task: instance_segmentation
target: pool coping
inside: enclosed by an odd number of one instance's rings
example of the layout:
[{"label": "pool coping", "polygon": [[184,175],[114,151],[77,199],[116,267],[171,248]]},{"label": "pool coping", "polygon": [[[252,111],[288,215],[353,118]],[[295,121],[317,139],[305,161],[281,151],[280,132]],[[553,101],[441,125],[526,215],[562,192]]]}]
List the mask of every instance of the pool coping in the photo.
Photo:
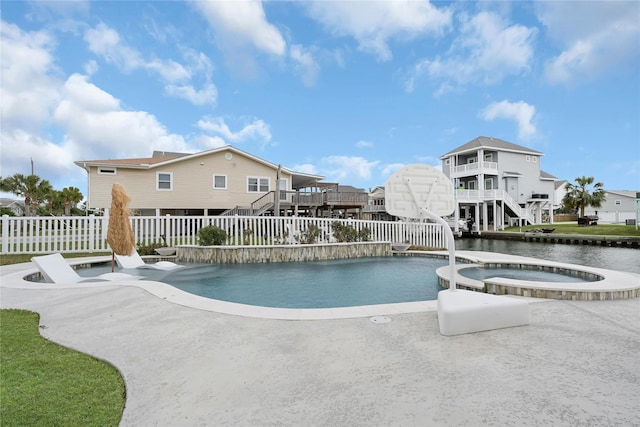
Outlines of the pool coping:
[{"label": "pool coping", "polygon": [[[22,264],[0,267],[1,287],[9,288],[46,290],[130,286],[137,287],[171,303],[202,310],[225,314],[258,318],[286,320],[325,320],[370,317],[376,316],[433,311],[437,311],[437,300],[347,307],[307,309],[277,308],[256,306],[229,302],[194,295],[162,282],[142,280],[126,280],[114,282],[87,282],[75,284],[56,284],[26,281],[25,277],[39,272],[31,262]],[[572,269],[584,269],[604,277],[602,281],[589,283],[600,283],[599,288],[611,290],[633,290],[640,293],[640,275],[636,274],[554,262],[519,256],[477,251],[456,251],[456,257],[469,263],[455,267],[461,268],[475,264],[490,263],[512,263],[516,261],[540,265],[562,267]],[[558,289],[566,287],[567,283],[519,281],[511,279],[491,280],[500,284],[507,284],[514,288],[523,287],[554,286]],[[110,262],[110,256],[67,259],[71,266],[96,263]],[[404,251],[394,253],[398,255],[447,257],[448,251]],[[506,297],[525,298],[531,302],[542,300],[534,295],[510,295]],[[469,281],[478,282],[456,274],[456,282],[462,284]],[[633,284],[621,284],[621,282],[636,282]]]}]

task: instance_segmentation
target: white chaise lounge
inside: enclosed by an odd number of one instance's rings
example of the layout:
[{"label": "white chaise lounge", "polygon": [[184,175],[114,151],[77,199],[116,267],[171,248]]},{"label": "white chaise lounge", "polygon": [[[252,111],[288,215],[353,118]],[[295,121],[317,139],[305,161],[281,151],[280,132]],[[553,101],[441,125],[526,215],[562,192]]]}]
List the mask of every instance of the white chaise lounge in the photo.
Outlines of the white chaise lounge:
[{"label": "white chaise lounge", "polygon": [[171,271],[177,269],[185,267],[172,262],[168,261],[159,261],[152,264],[148,264],[144,262],[144,261],[138,253],[134,247],[132,252],[129,256],[117,255],[116,253],[115,257],[116,261],[121,268],[126,269],[133,269],[144,268],[167,271]]},{"label": "white chaise lounge", "polygon": [[31,260],[38,268],[45,279],[49,282],[57,284],[110,281],[129,280],[138,280],[142,278],[141,276],[134,276],[129,274],[116,272],[103,274],[93,277],[83,277],[77,274],[75,271],[59,253],[54,254],[32,257]]}]

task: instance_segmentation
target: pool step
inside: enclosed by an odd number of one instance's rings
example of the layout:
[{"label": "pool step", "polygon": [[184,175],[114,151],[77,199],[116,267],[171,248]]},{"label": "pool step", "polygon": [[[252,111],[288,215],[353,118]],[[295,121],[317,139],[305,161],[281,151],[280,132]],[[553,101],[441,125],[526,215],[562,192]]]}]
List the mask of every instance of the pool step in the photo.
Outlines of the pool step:
[{"label": "pool step", "polygon": [[517,326],[529,325],[530,320],[528,303],[523,300],[510,297],[487,294],[479,292],[458,289],[441,291],[438,295],[438,318],[441,335],[450,336]]}]

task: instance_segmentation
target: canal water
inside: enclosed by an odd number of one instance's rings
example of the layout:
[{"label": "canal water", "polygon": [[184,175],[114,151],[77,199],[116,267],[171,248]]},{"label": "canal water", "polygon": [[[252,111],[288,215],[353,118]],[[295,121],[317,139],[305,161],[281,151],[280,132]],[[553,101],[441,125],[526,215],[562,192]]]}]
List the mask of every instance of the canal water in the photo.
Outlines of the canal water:
[{"label": "canal water", "polygon": [[583,245],[558,244],[537,242],[530,242],[474,238],[456,239],[456,250],[472,250],[502,253],[529,257],[607,269],[611,270],[640,273],[640,249]]}]

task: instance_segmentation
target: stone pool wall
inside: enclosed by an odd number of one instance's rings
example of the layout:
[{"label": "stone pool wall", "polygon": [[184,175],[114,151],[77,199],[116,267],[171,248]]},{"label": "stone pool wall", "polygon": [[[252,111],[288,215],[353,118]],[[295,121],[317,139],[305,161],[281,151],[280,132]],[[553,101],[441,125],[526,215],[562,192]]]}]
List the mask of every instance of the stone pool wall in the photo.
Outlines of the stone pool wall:
[{"label": "stone pool wall", "polygon": [[358,242],[356,243],[312,244],[290,245],[255,246],[201,246],[191,245],[177,246],[176,260],[180,262],[207,263],[258,263],[330,260],[352,258],[387,256],[392,256],[391,242]]}]

